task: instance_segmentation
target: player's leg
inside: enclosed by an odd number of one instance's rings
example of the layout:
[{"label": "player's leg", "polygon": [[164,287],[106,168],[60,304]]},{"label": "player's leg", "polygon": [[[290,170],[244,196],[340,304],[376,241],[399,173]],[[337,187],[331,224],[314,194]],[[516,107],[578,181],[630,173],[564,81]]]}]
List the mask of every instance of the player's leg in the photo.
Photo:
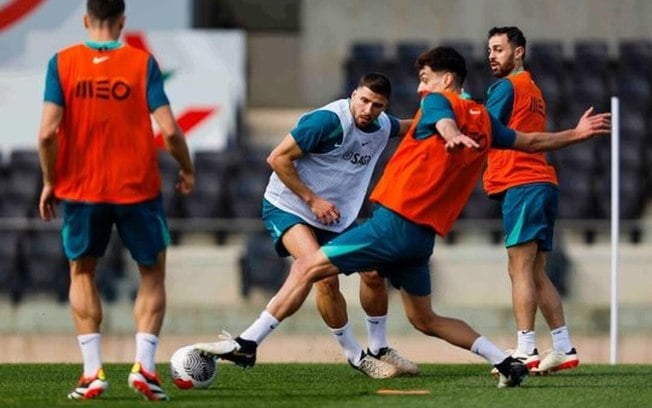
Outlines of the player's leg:
[{"label": "player's leg", "polygon": [[544,374],[554,371],[574,368],[579,365],[579,361],[576,349],[571,343],[569,331],[565,321],[561,297],[551,281],[545,271],[545,266],[546,252],[540,251],[537,257],[537,261],[535,267],[536,273],[535,277],[537,284],[537,293],[538,305],[551,331],[553,347],[553,351],[540,361],[541,362],[536,371]]},{"label": "player's leg", "polygon": [[[346,302],[339,288],[339,278],[335,275],[321,280],[315,283],[316,297],[316,305],[325,323],[330,329],[336,340],[343,350],[347,360],[356,366],[360,366],[360,360],[364,356],[362,347],[356,340],[348,323],[347,308]],[[319,250],[319,244],[313,228],[307,225],[300,223],[289,227],[281,237],[283,245],[294,259],[297,259]]]},{"label": "player's leg", "polygon": [[431,308],[431,295],[414,295],[402,289],[401,294],[406,317],[416,329],[429,336],[440,338],[454,345],[471,351],[484,358],[500,372],[499,388],[519,386],[528,373],[527,367],[521,362],[508,355],[494,344],[471,328],[467,323],[461,320],[437,315]]},{"label": "player's leg", "polygon": [[549,239],[552,233],[555,215],[549,205],[557,192],[556,186],[544,183],[535,183],[511,188],[507,191],[502,202],[503,225],[508,256],[508,269],[512,287],[512,304],[517,330],[517,346],[513,355],[526,363],[530,369],[535,369],[540,363],[536,342],[536,337],[534,329],[538,299],[536,277],[536,263],[541,244]]},{"label": "player's leg", "polygon": [[527,360],[530,355],[530,361],[525,361],[531,369],[539,364],[538,354],[536,350],[536,340],[534,328],[537,305],[537,289],[534,274],[534,269],[538,246],[535,241],[525,243],[507,248],[508,258],[508,268],[512,289],[512,303],[517,331],[517,347],[514,355],[523,356]]},{"label": "player's leg", "polygon": [[368,342],[367,354],[392,365],[398,370],[400,375],[416,375],[419,371],[417,365],[413,362],[400,355],[394,348],[390,347],[386,333],[386,329],[388,306],[388,302],[387,283],[385,278],[379,275],[376,271],[360,273],[360,287],[359,292],[361,305],[367,316],[366,321],[367,326]]},{"label": "player's leg", "polygon": [[75,389],[67,395],[71,399],[91,399],[100,396],[108,386],[102,366],[100,328],[102,320],[102,309],[101,300],[95,283],[96,259],[104,254],[111,232],[111,219],[104,212],[104,206],[73,202],[63,202],[64,212],[62,234],[63,247],[70,264],[70,274],[69,301],[83,362],[83,372]]},{"label": "player's leg", "polygon": [[137,330],[135,338],[136,346],[135,362],[128,377],[128,385],[149,400],[165,400],[170,399],[162,389],[155,367],[155,354],[159,344],[159,335],[165,314],[166,302],[165,276],[166,270],[166,249],[170,241],[169,233],[165,219],[161,198],[135,204],[114,206],[118,231],[123,242],[130,252],[132,257],[138,264],[140,275],[140,281],[134,305],[134,316]]}]

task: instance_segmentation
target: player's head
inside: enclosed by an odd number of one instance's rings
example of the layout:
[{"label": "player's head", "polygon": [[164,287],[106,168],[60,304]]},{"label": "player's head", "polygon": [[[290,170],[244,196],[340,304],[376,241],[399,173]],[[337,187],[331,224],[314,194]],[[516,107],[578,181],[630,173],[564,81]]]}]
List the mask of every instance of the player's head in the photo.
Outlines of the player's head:
[{"label": "player's head", "polygon": [[422,53],[417,59],[416,63],[419,79],[419,84],[417,90],[419,94],[448,91],[453,91],[460,92],[467,74],[466,63],[464,57],[452,47],[440,46]]},{"label": "player's head", "polygon": [[125,5],[124,0],[87,0],[87,6],[86,15],[84,21],[86,28],[102,26],[122,29],[124,22]]},{"label": "player's head", "polygon": [[357,127],[365,128],[372,124],[387,107],[391,93],[391,84],[388,78],[379,73],[367,73],[361,78],[357,88],[352,92],[350,108]]},{"label": "player's head", "polygon": [[526,45],[526,40],[521,30],[517,27],[511,26],[505,27],[495,27],[488,31],[488,59],[492,73],[496,77],[501,78],[506,76],[515,70],[519,70],[523,68],[523,62],[525,57]]}]

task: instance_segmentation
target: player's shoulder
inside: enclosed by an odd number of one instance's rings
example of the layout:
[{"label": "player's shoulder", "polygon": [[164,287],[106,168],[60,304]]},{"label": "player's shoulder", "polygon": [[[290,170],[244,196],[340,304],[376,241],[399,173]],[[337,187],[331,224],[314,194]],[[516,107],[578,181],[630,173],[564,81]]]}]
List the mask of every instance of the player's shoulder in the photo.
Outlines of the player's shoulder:
[{"label": "player's shoulder", "polygon": [[56,55],[63,55],[72,53],[76,53],[86,48],[85,44],[83,43],[76,43],[64,47],[60,49],[57,51]]}]

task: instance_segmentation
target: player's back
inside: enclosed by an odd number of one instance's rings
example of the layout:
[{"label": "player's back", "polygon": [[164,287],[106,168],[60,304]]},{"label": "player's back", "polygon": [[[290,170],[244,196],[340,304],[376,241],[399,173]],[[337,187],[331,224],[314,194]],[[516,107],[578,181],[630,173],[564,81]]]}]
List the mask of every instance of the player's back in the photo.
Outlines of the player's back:
[{"label": "player's back", "polygon": [[59,133],[60,152],[57,168],[56,195],[61,198],[79,201],[125,203],[143,201],[154,197],[160,192],[160,178],[157,168],[157,161],[147,97],[149,54],[127,45],[108,50],[100,50],[81,44],[60,51],[56,56],[58,72],[64,100],[64,117]]}]

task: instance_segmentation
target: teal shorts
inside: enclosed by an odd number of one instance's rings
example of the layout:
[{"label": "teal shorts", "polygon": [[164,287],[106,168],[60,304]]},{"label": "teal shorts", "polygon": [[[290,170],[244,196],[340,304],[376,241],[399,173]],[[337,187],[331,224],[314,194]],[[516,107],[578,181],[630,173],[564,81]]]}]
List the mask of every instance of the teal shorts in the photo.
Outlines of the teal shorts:
[{"label": "teal shorts", "polygon": [[506,192],[501,202],[505,243],[507,248],[533,241],[537,242],[539,250],[546,251],[552,251],[554,227],[558,212],[559,189],[552,184],[542,183],[536,183],[510,188]]},{"label": "teal shorts", "polygon": [[401,288],[411,295],[420,296],[430,295],[431,291],[431,283],[429,265],[435,242],[435,233],[432,229],[415,224],[390,210],[377,204],[370,219],[363,223],[342,234],[323,246],[322,250],[332,263],[338,267],[340,271],[346,274],[373,270],[377,270],[381,276],[387,277],[395,288]]},{"label": "teal shorts", "polygon": [[141,266],[150,266],[155,264],[158,254],[170,244],[170,237],[162,202],[161,196],[154,199],[139,203],[131,204],[88,203],[84,202],[63,201],[63,216],[62,239],[65,253],[68,259],[73,260],[88,256],[98,258],[104,255],[112,232],[114,224],[123,243],[129,250],[133,259]]},{"label": "teal shorts", "polygon": [[[340,235],[340,233],[319,229],[307,223],[298,216],[280,209],[272,204],[267,200],[263,198],[262,218],[266,229],[270,234],[273,240],[276,252],[282,257],[286,257],[290,255],[282,242],[282,237],[293,225],[302,224],[311,228],[315,234],[318,244],[322,245]],[[346,229],[353,228],[351,226]]]}]

